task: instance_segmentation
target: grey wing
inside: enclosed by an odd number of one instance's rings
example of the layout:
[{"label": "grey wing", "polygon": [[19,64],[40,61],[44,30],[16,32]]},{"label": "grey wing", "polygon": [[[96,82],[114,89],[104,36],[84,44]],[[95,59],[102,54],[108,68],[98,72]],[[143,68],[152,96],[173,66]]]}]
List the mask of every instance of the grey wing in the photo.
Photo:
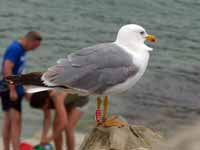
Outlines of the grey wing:
[{"label": "grey wing", "polygon": [[120,48],[120,47],[113,43],[105,43],[107,44],[102,44],[82,49],[78,52],[74,53],[70,55],[65,59],[61,59],[58,64],[52,67],[46,72],[44,74],[42,78],[45,84],[50,85],[59,85],[65,86],[83,91],[86,91],[90,93],[101,94],[107,89],[115,85],[123,82],[133,75],[138,72],[138,67],[132,64],[133,60],[131,56]]}]

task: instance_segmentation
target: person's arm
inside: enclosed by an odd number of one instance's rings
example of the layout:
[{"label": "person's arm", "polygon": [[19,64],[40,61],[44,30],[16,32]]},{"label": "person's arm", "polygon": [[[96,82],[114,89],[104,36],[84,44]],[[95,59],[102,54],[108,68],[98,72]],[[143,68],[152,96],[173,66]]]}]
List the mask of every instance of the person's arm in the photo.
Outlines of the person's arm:
[{"label": "person's arm", "polygon": [[55,139],[55,137],[59,136],[65,128],[66,126],[67,120],[67,116],[64,104],[64,100],[66,95],[66,93],[61,93],[57,94],[57,92],[55,96],[54,96],[55,98],[54,103],[56,114],[56,119],[55,117],[56,121],[60,122],[57,124],[59,125],[50,137],[46,139],[46,143],[50,142],[51,140]]},{"label": "person's arm", "polygon": [[46,137],[47,139],[48,132],[50,128],[51,118],[51,110],[47,108],[44,108],[43,111],[44,115],[43,126],[42,134],[40,143],[42,144],[45,143]]},{"label": "person's arm", "polygon": [[[9,76],[13,75],[12,71],[14,67],[14,66],[13,62],[9,60],[5,60],[3,69],[3,73],[5,77],[8,76]],[[9,87],[10,92],[10,96],[11,100],[15,101],[16,99],[17,101],[18,96],[16,90],[15,85],[8,85]]]},{"label": "person's arm", "polygon": [[26,90],[26,87],[24,87],[25,89],[25,95],[24,96],[26,101],[30,102],[32,94],[26,92],[27,88]]}]

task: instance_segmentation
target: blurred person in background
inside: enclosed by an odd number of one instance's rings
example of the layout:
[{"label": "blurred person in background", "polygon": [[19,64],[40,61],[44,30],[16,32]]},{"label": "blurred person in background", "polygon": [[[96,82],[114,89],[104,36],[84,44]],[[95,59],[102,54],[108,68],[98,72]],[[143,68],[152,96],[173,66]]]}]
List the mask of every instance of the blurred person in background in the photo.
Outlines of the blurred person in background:
[{"label": "blurred person in background", "polygon": [[31,51],[39,47],[41,43],[42,39],[42,38],[39,33],[34,31],[29,31],[25,36],[18,40],[14,40],[7,48],[3,56],[2,61],[2,68],[1,70],[2,74],[2,78],[0,82],[0,91],[3,113],[4,111],[3,118],[3,124],[2,128],[3,140],[4,150],[10,150],[10,143],[12,143],[13,150],[19,150],[20,146],[21,124],[21,112],[22,110],[21,105],[23,97],[25,92],[23,86],[19,85],[15,86],[16,85],[9,85],[7,86],[4,80],[4,77],[12,75],[18,75],[23,73],[26,61],[25,57],[27,52]]},{"label": "blurred person in background", "polygon": [[[75,150],[75,143],[74,130],[77,124],[81,117],[84,113],[85,108],[86,109],[89,98],[86,96],[79,96],[76,94],[68,94],[64,92],[44,91],[40,92],[38,92],[31,95],[30,100],[30,104],[32,108],[40,109],[43,110],[44,117],[42,134],[40,143],[43,144],[49,143],[52,140],[54,140],[56,150],[62,150],[63,146],[63,133],[61,132],[64,132],[66,137],[66,148],[69,150]],[[55,109],[55,115],[53,125],[53,135],[49,137],[48,136],[48,132],[50,128],[51,118],[51,110],[52,110]]]}]

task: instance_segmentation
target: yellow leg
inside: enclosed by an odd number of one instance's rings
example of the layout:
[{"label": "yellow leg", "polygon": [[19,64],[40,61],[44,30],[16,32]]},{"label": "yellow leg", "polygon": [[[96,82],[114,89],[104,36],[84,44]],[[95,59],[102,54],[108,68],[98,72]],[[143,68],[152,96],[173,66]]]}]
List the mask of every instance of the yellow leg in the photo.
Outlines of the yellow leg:
[{"label": "yellow leg", "polygon": [[97,97],[97,109],[100,109],[101,103],[101,98],[99,97]]},{"label": "yellow leg", "polygon": [[121,127],[127,125],[128,123],[121,120],[116,116],[110,116],[112,117],[108,118],[108,96],[105,96],[104,99],[104,105],[103,116],[103,120],[101,124],[103,127],[110,127],[114,126]]},{"label": "yellow leg", "polygon": [[107,119],[108,115],[108,96],[105,96],[104,99],[104,103],[103,116],[103,121]]}]

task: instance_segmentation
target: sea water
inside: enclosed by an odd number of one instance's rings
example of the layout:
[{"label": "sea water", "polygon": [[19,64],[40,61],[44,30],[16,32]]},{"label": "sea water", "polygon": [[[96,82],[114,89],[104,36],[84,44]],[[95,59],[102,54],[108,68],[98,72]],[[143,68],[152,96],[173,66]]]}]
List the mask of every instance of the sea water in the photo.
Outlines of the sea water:
[{"label": "sea water", "polygon": [[[162,131],[168,135],[173,133],[175,129],[189,124],[199,118],[200,98],[200,37],[200,17],[200,1],[194,0],[143,0],[139,1],[133,0],[44,0],[0,0],[0,54],[2,55],[8,45],[13,39],[17,39],[30,30],[35,30],[40,32],[44,39],[40,48],[28,54],[27,72],[36,71],[44,71],[50,66],[55,64],[58,58],[66,57],[70,53],[85,47],[104,42],[114,41],[118,30],[122,25],[132,23],[141,25],[146,29],[148,33],[153,34],[157,37],[158,42],[154,44],[146,43],[155,49],[151,53],[150,62],[146,72],[142,78],[135,87],[126,92],[121,95],[110,97],[109,106],[109,114],[113,113],[121,115],[127,119],[130,123],[141,124],[152,128],[158,131]],[[34,110],[29,107],[28,103],[24,101],[23,106],[23,137],[30,137],[42,127],[42,113],[38,110]],[[95,104],[95,97],[93,97],[83,118],[78,125],[79,130],[87,131],[94,124]],[[2,112],[0,116],[0,121],[2,121]]]}]

